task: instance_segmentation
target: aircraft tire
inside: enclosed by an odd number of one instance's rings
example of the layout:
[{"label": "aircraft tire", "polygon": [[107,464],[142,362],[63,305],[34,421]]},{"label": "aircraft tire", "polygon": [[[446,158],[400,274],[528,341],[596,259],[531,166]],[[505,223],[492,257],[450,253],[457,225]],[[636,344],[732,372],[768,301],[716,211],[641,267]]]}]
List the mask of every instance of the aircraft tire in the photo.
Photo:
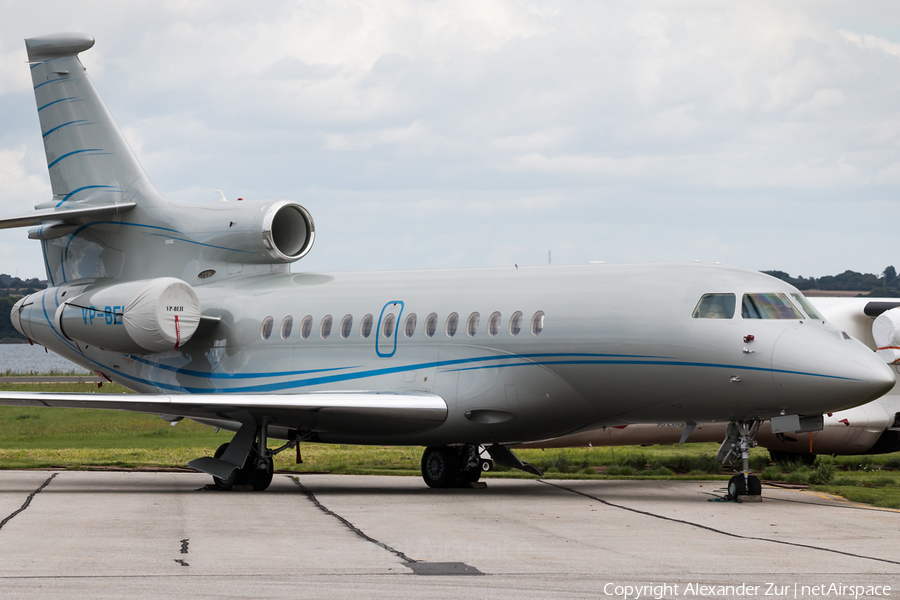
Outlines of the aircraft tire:
[{"label": "aircraft tire", "polygon": [[482,473],[481,467],[477,466],[476,467],[461,471],[455,486],[464,488],[470,486],[470,484],[478,482]]},{"label": "aircraft tire", "polygon": [[762,491],[760,479],[756,476],[751,475],[748,479],[748,487],[747,494],[753,496],[760,496]]},{"label": "aircraft tire", "polygon": [[454,449],[446,446],[439,447],[427,447],[424,452],[421,463],[421,470],[424,481],[430,488],[446,488],[453,487],[461,477],[460,460]]},{"label": "aircraft tire", "polygon": [[259,469],[258,467],[254,467],[248,478],[248,484],[251,485],[254,491],[264,491],[269,487],[272,481],[274,472],[273,458],[265,458],[266,468],[264,469]]},{"label": "aircraft tire", "polygon": [[481,472],[487,472],[492,471],[494,467],[493,461],[488,459],[481,459]]},{"label": "aircraft tire", "polygon": [[728,486],[728,497],[731,499],[735,499],[739,496],[746,495],[746,486],[743,474],[733,476],[729,481]]}]

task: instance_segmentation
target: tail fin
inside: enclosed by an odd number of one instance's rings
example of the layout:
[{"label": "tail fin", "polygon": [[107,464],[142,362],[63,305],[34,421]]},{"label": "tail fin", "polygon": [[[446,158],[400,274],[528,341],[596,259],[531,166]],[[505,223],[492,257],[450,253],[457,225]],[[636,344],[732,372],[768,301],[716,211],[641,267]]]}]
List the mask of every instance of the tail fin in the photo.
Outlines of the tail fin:
[{"label": "tail fin", "polygon": [[[152,185],[88,76],[77,55],[93,46],[94,37],[79,33],[58,33],[25,40],[53,194],[53,200],[34,207],[63,209],[83,204],[102,204],[140,200],[136,197],[142,189]],[[151,202],[159,195],[153,190],[145,199]]]}]

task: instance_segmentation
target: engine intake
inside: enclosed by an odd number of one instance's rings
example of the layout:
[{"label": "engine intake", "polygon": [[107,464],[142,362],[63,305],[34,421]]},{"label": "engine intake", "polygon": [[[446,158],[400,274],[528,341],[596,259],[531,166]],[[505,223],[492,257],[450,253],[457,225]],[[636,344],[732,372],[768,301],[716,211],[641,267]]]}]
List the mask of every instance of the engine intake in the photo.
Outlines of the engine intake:
[{"label": "engine intake", "polygon": [[310,214],[305,208],[298,204],[286,201],[281,201],[275,203],[266,210],[262,222],[262,234],[263,244],[272,257],[281,261],[290,262],[300,259],[310,251],[315,237],[314,223]]},{"label": "engine intake", "polygon": [[282,200],[278,201],[246,201],[219,203],[182,209],[179,213],[179,228],[201,246],[200,263],[220,262],[253,264],[281,264],[295,261],[306,255],[311,249],[315,239],[315,226],[310,214],[303,206],[291,201]]}]

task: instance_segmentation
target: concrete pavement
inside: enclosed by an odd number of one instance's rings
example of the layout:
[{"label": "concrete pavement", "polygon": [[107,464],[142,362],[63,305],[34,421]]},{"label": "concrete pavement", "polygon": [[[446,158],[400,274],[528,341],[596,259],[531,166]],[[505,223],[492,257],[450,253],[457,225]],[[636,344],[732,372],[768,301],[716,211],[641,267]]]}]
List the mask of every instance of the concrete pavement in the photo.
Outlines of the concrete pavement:
[{"label": "concrete pavement", "polygon": [[170,473],[0,471],[0,588],[0,598],[64,597],[69,598],[241,597],[410,598],[589,598],[854,597],[849,588],[818,589],[813,585],[871,586],[871,598],[891,587],[888,597],[900,598],[900,515],[798,491],[765,488],[763,503],[738,504],[708,501],[723,494],[723,482],[490,480],[486,489],[430,490],[418,478],[322,475],[276,476],[270,489],[261,493],[197,491],[208,483],[205,475]]}]

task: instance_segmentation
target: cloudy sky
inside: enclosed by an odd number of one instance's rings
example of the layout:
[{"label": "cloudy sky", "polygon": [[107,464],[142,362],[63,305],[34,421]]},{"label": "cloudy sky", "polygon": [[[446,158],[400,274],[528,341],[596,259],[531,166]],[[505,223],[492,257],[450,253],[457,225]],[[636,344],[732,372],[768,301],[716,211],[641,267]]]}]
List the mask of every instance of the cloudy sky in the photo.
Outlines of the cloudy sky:
[{"label": "cloudy sky", "polygon": [[[701,260],[816,277],[850,269],[878,273],[888,264],[900,265],[895,249],[900,212],[900,4],[893,2],[692,2],[316,1],[251,3],[244,1],[0,1],[0,214],[18,214],[51,197],[23,38],[59,31],[85,31],[98,41],[81,59],[155,185],[171,199],[183,202],[217,202],[216,188],[231,198],[297,199],[311,211],[317,226],[317,245],[292,270],[340,270],[532,264],[563,263]],[[0,272],[43,277],[39,247],[23,230],[0,231]]]}]

